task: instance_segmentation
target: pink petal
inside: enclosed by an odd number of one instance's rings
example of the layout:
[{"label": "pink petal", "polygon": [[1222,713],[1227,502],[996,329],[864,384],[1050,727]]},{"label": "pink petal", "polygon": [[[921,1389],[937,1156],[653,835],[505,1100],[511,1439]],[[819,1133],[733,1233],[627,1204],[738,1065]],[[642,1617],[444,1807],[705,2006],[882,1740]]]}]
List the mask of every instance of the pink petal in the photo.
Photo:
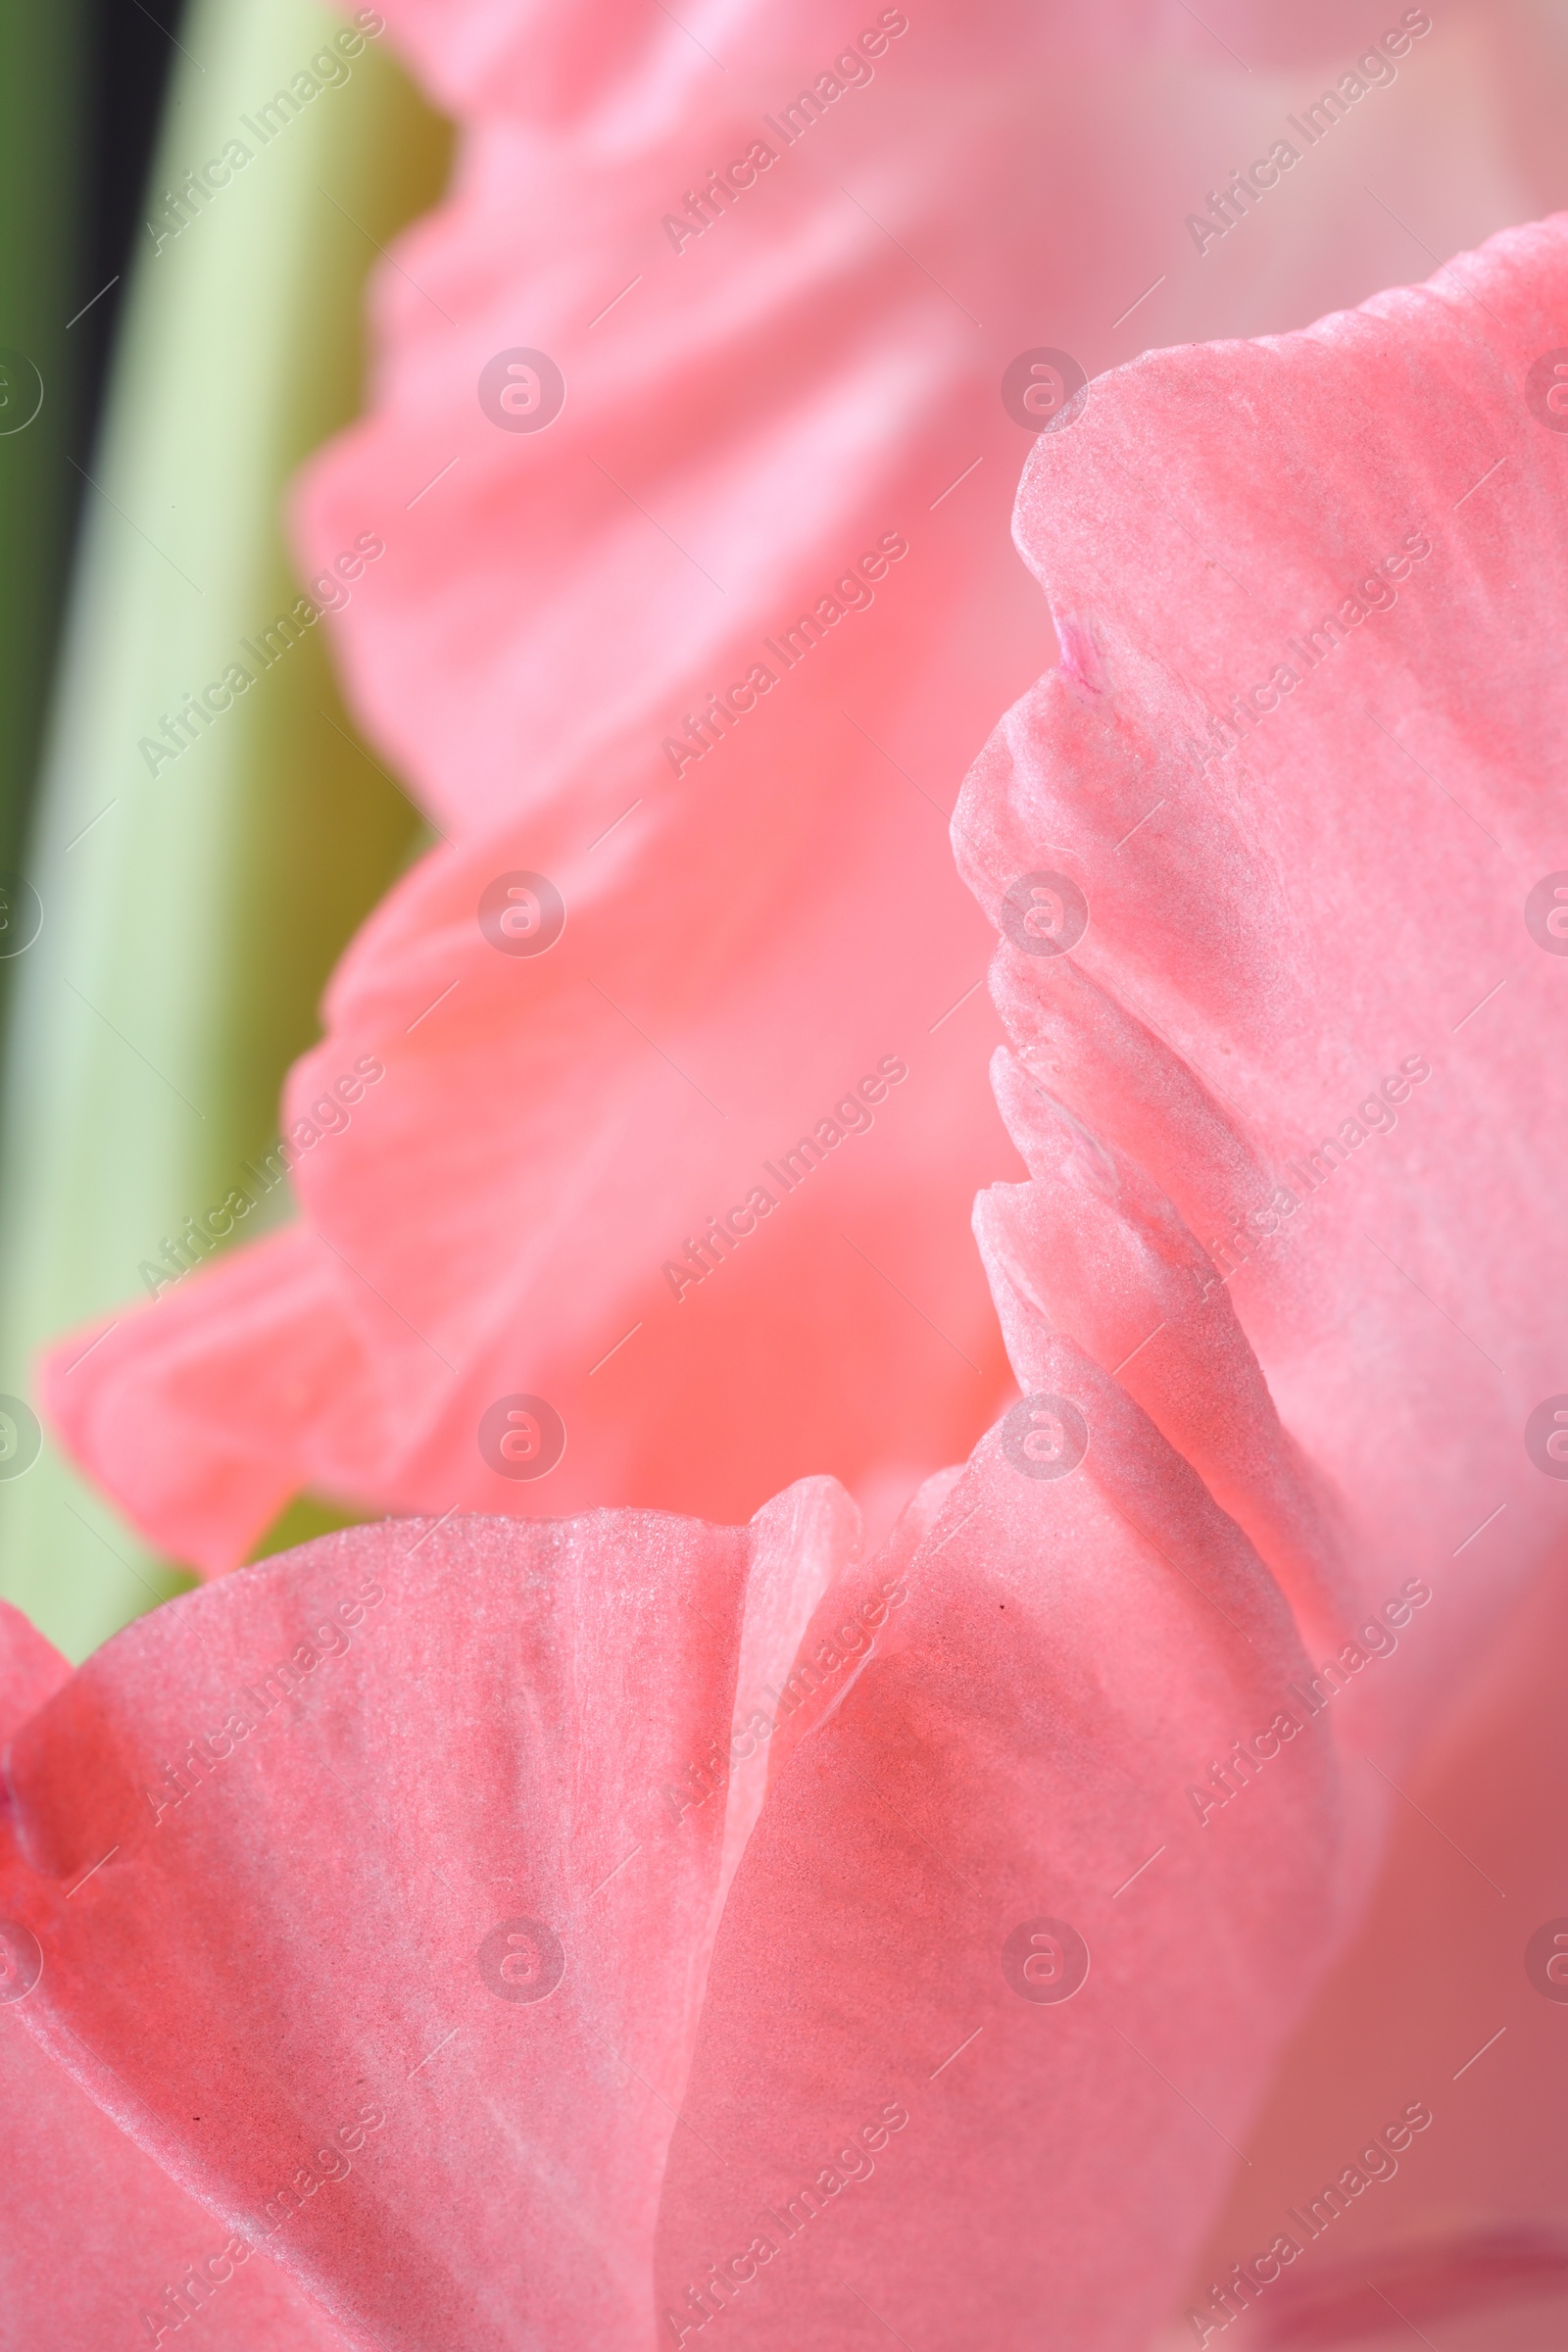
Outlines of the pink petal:
[{"label": "pink petal", "polygon": [[1289,1444],[1228,1292],[1204,1252],[1134,1162],[1079,1125],[1010,1054],[998,1051],[992,1073],[1003,1114],[1031,1173],[1030,1184],[994,1187],[976,1201],[975,1227],[1014,1366],[1026,1392],[1046,1388],[1040,1357],[1052,1332],[1067,1333],[1121,1382],[1282,1576],[1299,1616],[1325,1639],[1352,1599],[1339,1554],[1343,1541],[1340,1506]]},{"label": "pink petal", "polygon": [[[1414,1571],[1439,1590],[1417,1667],[1383,1680],[1378,1710],[1408,1725],[1464,1667],[1479,1634],[1562,1533],[1563,1489],[1526,1449],[1529,1416],[1565,1384],[1558,1335],[1568,1303],[1568,1248],[1548,1174],[1568,1145],[1568,1087],[1540,1045],[1560,1017],[1561,965],[1526,924],[1528,894],[1568,858],[1561,634],[1567,454],[1529,380],[1539,354],[1568,342],[1568,218],[1498,236],[1420,288],[1384,295],[1300,335],[1152,355],[1101,384],[1079,428],[1042,440],[1019,494],[1019,543],[1046,589],[1066,656],[1007,716],[968,781],[957,826],[960,862],[1004,936],[995,993],[1026,1069],[1111,1151],[1146,1263],[1163,1250],[1191,1270],[1195,1236],[1223,1281],[1298,1460],[1339,1498],[1345,1565],[1358,1609],[1379,1612]],[[1054,1322],[1110,1365],[1141,1337],[1093,1264],[1076,1274],[1062,1241],[1071,1212],[1034,1184],[1031,1206],[987,1213],[982,1225]],[[1024,952],[1015,892],[1046,868],[1064,874],[1088,904],[1088,926],[1068,954]],[[1196,1397],[1221,1371],[1190,1313],[1126,1367],[1129,1381]],[[1172,1425],[1296,1589],[1289,1537],[1237,1494],[1237,1472],[1171,1403]],[[1505,1511],[1483,1576],[1453,1558],[1480,1523]],[[1232,723],[1235,699],[1272,677],[1274,708]],[[1302,635],[1336,613],[1340,643],[1310,659]],[[1102,519],[1127,501],[1144,516],[1136,544]],[[1180,1272],[1143,1285],[1152,1301],[1186,1293]],[[1083,1183],[1077,1204],[1108,1238],[1108,1218]],[[1531,628],[1520,627],[1517,581],[1531,579]]]},{"label": "pink petal", "polygon": [[[118,1349],[110,1317],[96,1342],[86,1332],[44,1357],[38,1386],[49,1419],[79,1458],[94,1462],[100,1482],[112,1494],[138,1497],[144,1527],[176,1557],[209,1567],[231,1566],[306,1480],[285,1459],[286,1443],[303,1421],[315,1431],[338,1420],[368,1367],[341,1305],[342,1270],[315,1235],[304,1229],[273,1233],[136,1312],[131,1348]],[[213,1414],[215,1381],[224,1378],[212,1350],[214,1322],[222,1333],[223,1352],[246,1366],[246,1418],[238,1425]],[[208,1428],[208,1442],[198,1450],[170,1445],[171,1431],[196,1421]]]},{"label": "pink petal", "polygon": [[34,1629],[26,1618],[9,1603],[0,1600],[0,1745],[69,1679],[72,1671],[68,1661]]},{"label": "pink petal", "polygon": [[[998,394],[1012,355],[1059,336],[1096,371],[1170,322],[1130,305],[1152,281],[1152,215],[1195,265],[1181,214],[1207,182],[1241,73],[1331,37],[1337,11],[1154,8],[942,8],[910,18],[823,122],[678,253],[663,218],[850,36],[809,33],[788,7],[548,12],[403,2],[389,25],[466,130],[454,191],[377,279],[374,405],[304,475],[296,509],[305,578],[332,576],[337,655],[377,755],[450,836],[360,936],[330,996],[327,1042],[295,1075],[289,1123],[372,1054],[388,1076],[300,1166],[304,1215],[331,1251],[261,1325],[229,1326],[234,1295],[203,1273],[118,1328],[51,1391],[72,1447],[160,1544],[212,1569],[244,1555],[284,1484],[398,1509],[566,1510],[612,1500],[741,1518],[796,1475],[832,1469],[875,1506],[969,1448],[1003,1399],[1006,1373],[964,1222],[974,1191],[1009,1164],[979,1079],[994,1024],[978,987],[987,938],[953,879],[942,817],[977,740],[1043,659],[1044,618],[1005,544],[1006,508],[1027,438]],[[888,1054],[908,1063],[908,1090],[736,1256],[676,1301],[662,1271]],[[482,1413],[510,1394],[543,1395],[567,1425],[566,1457],[539,1490],[499,1480],[476,1452]],[[512,871],[546,873],[569,907],[564,941],[538,961],[498,956],[476,928],[482,890]],[[498,430],[476,389],[494,356],[522,345],[555,354],[568,385],[561,415],[538,436]],[[1288,276],[1290,317],[1405,247],[1383,214],[1348,264],[1332,210]],[[779,636],[888,534],[908,545],[858,610],[787,669]],[[697,760],[662,748],[760,659],[778,683]],[[1183,291],[1205,327],[1256,316],[1253,290],[1215,267]],[[317,1402],[319,1364],[337,1367],[333,1408]]]},{"label": "pink petal", "polygon": [[[1323,1740],[1294,1734],[1223,1826],[1201,1826],[1187,1790],[1235,1740],[1268,1725],[1305,1662],[1288,1610],[1254,1551],[1141,1412],[1075,1349],[1061,1342],[1040,1348],[1039,1376],[1084,1414],[1089,1451],[1070,1475],[1037,1479],[1008,1456],[1015,1417],[986,1439],[894,1584],[885,1630],[775,1776],[726,1909],[660,2221],[661,2341],[693,2345],[713,2265],[729,2277],[726,2341],[801,2352],[856,2352],[884,2342],[1132,2345],[1150,2340],[1230,2168],[1270,2060],[1337,1931],[1338,1763]],[[1088,1948],[1088,1975],[1075,1991],[1059,1965],[1071,1936],[1035,1947],[1035,1984],[1008,1940],[1040,1922],[1065,1922]],[[848,1615],[872,1564],[827,1597],[819,1622]],[[814,2183],[819,2215],[798,2200]]]},{"label": "pink petal", "polygon": [[[169,2341],[189,2315],[215,2304],[225,2342],[239,2352],[268,2352],[284,2339],[308,2352],[330,2352],[342,2339],[268,2260],[235,2243],[99,2109],[24,2030],[22,2003],[39,1996],[17,1991],[31,1958],[7,1922],[0,1925],[11,1976],[0,1982],[0,2111],[7,2119],[7,2182],[0,2241],[0,2301],[9,2344],[54,2346],[57,2352],[100,2352],[111,2343]],[[0,1601],[0,1752],[28,1716],[71,1678],[70,1665],[10,1606]]]},{"label": "pink petal", "polygon": [[[1377,2287],[1405,2319],[1435,2338],[1459,2333],[1461,2314],[1479,2345],[1553,2333],[1549,2313],[1504,2313],[1513,2297],[1560,2300],[1567,2234],[1555,2087],[1561,2066],[1563,2010],[1544,1972],[1564,1911],[1561,1859],[1568,1834],[1568,1745],[1562,1739],[1561,1660],[1568,1645],[1568,1586],[1549,1567],[1472,1675],[1462,1708],[1419,1768],[1400,1775],[1388,1854],[1369,1913],[1298,2032],[1225,2200],[1180,2302],[1202,2306],[1214,2282],[1270,2240],[1291,2204],[1302,2213],[1349,2160],[1378,2182],[1270,2287],[1249,2328],[1269,2343],[1351,2342]],[[1397,2123],[1414,2098],[1436,2121],[1405,2145]],[[1402,1640],[1396,1674],[1412,1655]]]},{"label": "pink petal", "polygon": [[783,1678],[817,1596],[858,1540],[853,1505],[825,1480],[779,1496],[748,1530],[612,1514],[547,1528],[487,1521],[350,1530],[144,1618],[87,1663],[16,1736],[0,1878],[4,1909],[37,1936],[45,1972],[17,2014],[43,2044],[225,2229],[268,2250],[342,2321],[386,2346],[498,2346],[580,2330],[584,2281],[591,2278],[599,2340],[645,2341],[655,2209],[724,1887],[762,1791],[760,1770],[724,1782],[734,1713]]},{"label": "pink petal", "polygon": [[[967,784],[957,828],[961,862],[1004,934],[992,976],[1017,1053],[997,1059],[998,1094],[1032,1179],[982,1198],[976,1221],[1019,1380],[1041,1384],[1054,1331],[1069,1335],[1135,1393],[1236,1516],[1296,1604],[1313,1674],[1304,1684],[1345,1773],[1345,1833],[1331,1907],[1348,1930],[1364,1907],[1396,1799],[1508,1605],[1562,1544],[1562,1491],[1547,1453],[1568,1267],[1549,1173],[1568,1143],[1568,1090],[1539,1041],[1551,1034],[1562,975],[1539,907],[1565,852],[1562,673],[1564,455],[1544,407],[1538,360],[1568,342],[1568,220],[1503,235],[1434,280],[1281,340],[1152,356],[1100,386],[1079,430],[1037,453],[1019,499],[1019,542],[1049,594],[1064,660],[1005,718]],[[1433,2012],[1405,2031],[1399,2046],[1454,2076],[1488,2033]],[[1250,1785],[1212,1809],[1207,1830],[1221,1852],[1256,1820]],[[1104,514],[1136,500],[1146,520],[1136,545],[1103,529]],[[1464,1982],[1496,1980],[1466,1909]],[[1275,690],[1239,720],[1236,698],[1272,676]],[[1529,632],[1515,609],[1519,577],[1537,582]]]}]

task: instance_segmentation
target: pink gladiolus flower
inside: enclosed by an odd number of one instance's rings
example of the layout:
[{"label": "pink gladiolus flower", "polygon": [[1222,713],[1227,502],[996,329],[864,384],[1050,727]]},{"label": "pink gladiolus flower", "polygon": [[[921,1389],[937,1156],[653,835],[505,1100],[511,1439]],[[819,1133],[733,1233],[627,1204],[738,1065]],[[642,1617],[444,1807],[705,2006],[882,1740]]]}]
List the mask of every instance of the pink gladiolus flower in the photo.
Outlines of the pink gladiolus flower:
[{"label": "pink gladiolus flower", "polygon": [[[1020,1472],[1006,1428],[916,1500],[878,1558],[861,1559],[855,1508],[830,1480],[791,1491],[741,1531],[620,1512],[570,1522],[398,1522],[330,1538],[154,1613],[60,1686],[13,1737],[0,1877],[14,2019],[227,2230],[294,2278],[359,2343],[475,2351],[589,2329],[598,2344],[687,2343],[730,2303],[747,2341],[824,2346],[861,2339],[846,2283],[903,2332],[1034,2341],[1042,2312],[1108,2343],[1157,2311],[1228,2158],[1219,2141],[1198,2162],[1146,2061],[1190,2082],[1223,2129],[1236,2124],[1337,1923],[1332,1754],[1276,1776],[1224,1845],[1182,1824],[1181,1778],[1308,1666],[1274,1580],[1144,1416],[1073,1348],[1056,1347],[1049,1376],[1095,1429],[1091,1456],[1065,1478]],[[1074,2252],[1112,2193],[1163,2217],[1113,2288]],[[1117,1917],[1111,1900],[1126,1860],[1169,1833],[1182,1840],[1177,1889]],[[1036,2187],[1064,2130],[1082,2153],[1043,2223]],[[1166,1949],[1173,1907],[1200,1902],[1220,1942]],[[1093,2123],[1103,2101],[1142,2118],[1132,2152]],[[1084,1763],[1121,1759],[1086,1810]]]},{"label": "pink gladiolus flower", "polygon": [[[1566,459],[1549,395],[1568,324],[1568,220],[1555,219],[1299,336],[1151,357],[1099,386],[1075,426],[1042,442],[1019,498],[1019,541],[1048,593],[1065,659],[1006,716],[964,787],[959,856],[1002,935],[992,982],[1012,1042],[995,1076],[1030,1180],[983,1195],[975,1221],[1023,1396],[865,1560],[854,1506],[831,1479],[782,1493],[743,1530],[619,1511],[553,1525],[453,1517],[336,1536],[155,1613],[68,1680],[22,1648],[0,1868],[15,2018],[174,2180],[367,2344],[477,2348],[538,2338],[691,2346],[721,2317],[745,2344],[824,2352],[880,2341],[1140,2347],[1170,2310],[1286,2036],[1363,1910],[1407,1763],[1513,1593],[1561,1539],[1560,1327],[1568,1250],[1547,1210],[1568,1095],[1537,1051],[1559,980],[1562,700],[1553,631],[1520,627],[1512,583],[1554,611]],[[1264,2297],[1318,2232],[1300,2217],[1188,2315],[1205,2344]],[[1339,2176],[1361,2193],[1435,2117],[1422,2095]],[[1421,2275],[1469,2295],[1493,2260],[1477,2240]],[[1100,527],[1118,499],[1144,515],[1137,542]],[[1480,2052],[1450,2051],[1448,2100]]]},{"label": "pink gladiolus flower", "polygon": [[[998,393],[1013,356],[1062,340],[1095,375],[1163,329],[1145,215],[1157,209],[1208,332],[1259,315],[1244,276],[1250,220],[1200,260],[1182,218],[1211,183],[1242,74],[1353,34],[1350,13],[1151,10],[1077,13],[1001,7],[867,12],[865,27],[808,40],[796,12],[753,4],[710,24],[611,10],[585,27],[509,5],[412,6],[386,11],[420,74],[469,127],[455,190],[378,281],[379,368],[372,411],[308,472],[297,510],[304,579],[328,578],[346,679],[378,748],[450,838],[408,877],[351,947],[325,1003],[326,1040],[293,1073],[282,1122],[302,1222],[177,1282],[56,1352],[46,1391],[56,1428],[154,1542],[210,1571],[232,1565],[300,1488],[373,1509],[552,1512],[623,1501],[738,1520],[796,1476],[832,1469],[884,1528],[917,1477],[965,1453],[1009,1394],[994,1311],[964,1224],[972,1195],[1010,1164],[984,1084],[986,930],[956,879],[942,818],[977,742],[1050,654],[1040,608],[1005,545],[1005,514],[1047,376]],[[1341,138],[1381,136],[1449,34],[1398,29]],[[1310,317],[1348,239],[1330,205],[1290,272],[1292,318]],[[524,1396],[556,1416],[530,1459],[498,1459],[485,1424]],[[1410,267],[1406,231],[1375,207],[1353,240],[1391,279]],[[234,1178],[248,1196],[278,1182],[278,1159]],[[1163,26],[1193,46],[1147,54],[1136,45]]]},{"label": "pink gladiolus flower", "polygon": [[[1062,657],[1010,710],[968,776],[955,827],[961,872],[995,929],[996,1098],[1027,1176],[981,1193],[973,1219],[1018,1401],[950,1212],[1006,1151],[941,1007],[980,961],[918,808],[870,812],[833,664],[863,623],[853,727],[954,758],[1029,632],[991,645],[985,519],[956,520],[965,453],[1007,447],[988,378],[931,295],[807,182],[734,191],[774,216],[750,249],[724,204],[667,250],[697,290],[648,336],[604,270],[613,220],[729,145],[730,100],[696,107],[681,33],[625,23],[625,61],[566,28],[408,2],[405,38],[479,124],[454,204],[407,245],[379,406],[307,484],[301,530],[316,556],[374,528],[396,596],[357,589],[343,639],[359,696],[453,840],[407,879],[351,951],[286,1105],[306,1221],[174,1291],[52,1382],[53,1413],[84,1460],[174,1549],[222,1568],[301,1483],[422,1513],[325,1540],[155,1612],[74,1673],[0,1616],[0,2064],[33,2102],[18,2268],[90,2167],[121,2200],[64,2308],[25,2275],[27,2322],[88,2347],[122,2326],[157,2346],[220,2295],[234,2340],[477,2352],[531,2342],[692,2351],[715,2326],[758,2352],[1067,2344],[1141,2352],[1171,2315],[1200,2346],[1242,2321],[1300,2343],[1363,2324],[1338,2270],[1304,2291],[1318,2228],[1290,2204],[1209,2282],[1192,2269],[1290,2036],[1364,1918],[1412,1765],[1513,1602],[1560,1544],[1568,1458],[1567,1250],[1554,1209],[1568,1095],[1549,1056],[1567,902],[1561,669],[1568,216],[1520,231],[1304,333],[1157,353],[1102,376],[1033,450],[1015,518]],[[1345,2210],[1423,2136],[1499,2112],[1478,2064],[1501,2033],[1555,2022],[1554,1948],[1532,1944],[1471,2034],[1424,2013],[1408,2044],[1434,2071],[1334,2175]],[[1473,2231],[1442,2257],[1363,2274],[1425,2318],[1554,2264],[1547,2236]],[[862,198],[927,173],[934,266],[947,163],[840,116]],[[580,220],[516,318],[510,249],[551,206]],[[749,705],[728,692],[743,656],[806,610],[820,622]],[[497,421],[548,399],[557,329],[587,351],[546,441]],[[971,292],[1027,347],[1019,252],[1002,247]],[[994,71],[994,113],[952,131],[964,186],[1023,100]],[[879,1545],[834,1477],[785,1483],[813,1454],[904,1512]],[[928,1277],[941,1328],[917,1362],[892,1260]],[[904,1034],[931,978],[925,1044],[947,1075],[921,1094]],[[597,1493],[706,1508],[545,1518]],[[935,32],[917,122],[973,37]],[[921,582],[906,633],[877,638],[900,581]]]}]

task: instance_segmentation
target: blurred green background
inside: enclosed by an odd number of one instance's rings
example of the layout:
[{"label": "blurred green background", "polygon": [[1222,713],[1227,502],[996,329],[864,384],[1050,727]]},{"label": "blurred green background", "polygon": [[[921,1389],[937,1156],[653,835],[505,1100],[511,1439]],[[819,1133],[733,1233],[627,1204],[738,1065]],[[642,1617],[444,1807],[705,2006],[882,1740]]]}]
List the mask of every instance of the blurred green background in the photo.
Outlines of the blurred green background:
[{"label": "blurred green background", "polygon": [[[0,433],[0,878],[18,907],[35,891],[44,916],[35,942],[0,966],[0,1391],[33,1403],[33,1363],[46,1340],[144,1294],[136,1268],[273,1139],[281,1074],[317,1034],[319,992],[346,940],[424,836],[411,804],[361,745],[335,691],[321,623],[175,761],[150,776],[137,742],[300,592],[282,537],[283,494],[296,466],[362,406],[364,282],[383,244],[441,194],[451,139],[377,38],[182,230],[157,246],[148,213],[346,22],[303,0],[200,0],[154,16],[72,0],[0,0],[0,176],[11,232],[0,260],[0,351],[21,352],[44,379],[44,406],[25,429]],[[70,1470],[47,1434],[34,1467],[0,1483],[0,1591],[74,1659],[186,1581]],[[275,1548],[338,1520],[303,1497],[261,1548]]]}]

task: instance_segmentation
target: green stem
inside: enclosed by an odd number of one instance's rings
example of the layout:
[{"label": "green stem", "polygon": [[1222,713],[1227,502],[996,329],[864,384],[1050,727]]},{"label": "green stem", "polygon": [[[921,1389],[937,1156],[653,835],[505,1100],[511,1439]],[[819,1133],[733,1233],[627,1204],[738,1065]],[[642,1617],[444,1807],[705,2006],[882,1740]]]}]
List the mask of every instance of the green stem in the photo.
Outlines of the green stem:
[{"label": "green stem", "polygon": [[[28,1398],[31,1364],[44,1342],[141,1294],[137,1265],[236,1181],[235,1169],[273,1135],[281,1072],[316,1035],[318,992],[343,944],[407,856],[416,828],[409,805],[363,753],[333,689],[320,623],[155,777],[137,747],[300,594],[281,538],[282,494],[295,466],[360,405],[362,284],[380,245],[440,192],[450,141],[376,40],[265,144],[239,126],[321,52],[336,24],[305,0],[198,0],[181,31],[182,58],[153,177],[159,194],[239,136],[254,153],[179,234],[146,242],[135,270],[85,525],[29,873],[44,903],[43,932],[18,964],[0,1180],[0,1390]],[[42,1455],[24,1475],[0,1482],[0,1586],[67,1654],[78,1656],[180,1583],[71,1471],[46,1434]]]}]

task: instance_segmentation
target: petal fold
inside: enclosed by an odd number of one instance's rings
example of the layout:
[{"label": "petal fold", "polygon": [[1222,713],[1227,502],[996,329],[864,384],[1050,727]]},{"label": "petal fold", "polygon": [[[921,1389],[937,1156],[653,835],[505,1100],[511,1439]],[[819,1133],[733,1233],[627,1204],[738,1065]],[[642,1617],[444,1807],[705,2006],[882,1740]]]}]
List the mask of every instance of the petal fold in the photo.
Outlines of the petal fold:
[{"label": "petal fold", "polygon": [[[1074,1347],[1056,1340],[1037,1359],[1056,1410],[1081,1414],[1088,1448],[1070,1472],[1038,1477],[1009,1418],[987,1437],[892,1585],[887,1622],[846,1691],[798,1741],[776,1779],[726,1909],[660,2221],[661,2342],[687,2347],[721,2309],[730,2341],[786,2352],[867,2352],[891,2331],[911,2343],[1148,2342],[1227,2177],[1270,2061],[1338,1932],[1341,1775],[1333,1747],[1286,1691],[1305,1664],[1288,1606],[1250,1545],[1140,1410]],[[1282,1716],[1269,1763],[1231,1767],[1246,1792],[1221,1822],[1200,1817],[1187,1784]]]},{"label": "petal fold", "polygon": [[348,1530],[170,1605],[119,1636],[18,1731],[0,1865],[0,1906],[37,1940],[44,1974],[16,2011],[41,2046],[228,2231],[272,2257],[356,2337],[382,2347],[495,2347],[573,2333],[591,2280],[598,2342],[650,2343],[650,2260],[660,2179],[681,2097],[724,1886],[760,1799],[764,1762],[730,1769],[735,1727],[781,1686],[819,1593],[858,1548],[858,1514],[825,1480],[776,1498],[747,1530],[622,1513],[553,1525],[463,1519]]}]

